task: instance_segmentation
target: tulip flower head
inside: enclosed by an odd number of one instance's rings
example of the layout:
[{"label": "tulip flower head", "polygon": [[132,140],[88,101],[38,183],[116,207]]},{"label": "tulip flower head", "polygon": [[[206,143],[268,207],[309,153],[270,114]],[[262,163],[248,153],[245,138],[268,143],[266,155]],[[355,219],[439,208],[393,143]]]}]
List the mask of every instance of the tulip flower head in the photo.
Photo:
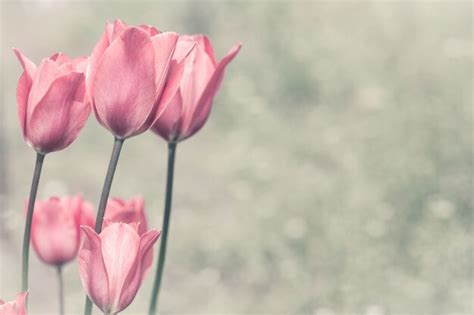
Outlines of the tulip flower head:
[{"label": "tulip flower head", "polygon": [[27,314],[26,305],[26,301],[28,293],[29,292],[23,292],[19,294],[18,295],[15,301],[5,302],[2,300],[0,300],[0,315],[25,315]]},{"label": "tulip flower head", "polygon": [[[97,120],[117,138],[124,139],[137,135],[147,130],[157,119],[162,112],[171,95],[175,93],[182,75],[184,64],[180,60],[172,62],[172,58],[179,34],[171,32],[160,33],[156,28],[149,26],[129,26],[117,19],[114,23],[107,23],[105,31],[93,50],[87,72],[87,91],[88,99],[92,104]],[[173,67],[172,75],[169,75],[169,69]]]},{"label": "tulip flower head", "polygon": [[197,42],[196,47],[185,58],[185,67],[178,90],[171,98],[170,102],[165,105],[165,109],[163,113],[152,127],[152,131],[170,142],[179,142],[191,136],[202,128],[210,113],[213,100],[218,91],[223,79],[225,70],[227,66],[237,54],[241,48],[241,44],[236,44],[224,57],[221,61],[217,62],[214,53],[211,43],[207,37],[203,35],[195,35],[191,36],[180,36],[173,58],[181,59],[183,55],[188,49],[190,42]]},{"label": "tulip flower head", "polygon": [[125,309],[134,299],[142,282],[146,272],[152,263],[152,247],[157,240],[160,233],[155,230],[151,230],[141,235],[137,232],[137,224],[113,223],[106,221],[104,229],[99,235],[91,228],[87,226],[82,227],[86,237],[78,255],[79,270],[82,282],[87,294],[94,304],[107,314],[115,314]]},{"label": "tulip flower head", "polygon": [[144,206],[144,201],[143,197],[139,196],[135,196],[128,201],[120,198],[110,198],[108,201],[104,219],[113,222],[121,222],[129,224],[134,223],[139,223],[138,228],[138,232],[140,235],[144,233],[148,230],[147,220],[145,215]]},{"label": "tulip flower head", "polygon": [[38,67],[17,49],[13,49],[24,71],[18,82],[17,89],[17,107],[20,124],[26,142],[38,152],[44,154],[64,149],[73,142],[84,125],[90,113],[90,106],[84,101],[85,91],[85,77],[84,73],[88,60],[84,57],[72,59],[61,53],[57,53],[48,58],[43,59]]},{"label": "tulip flower head", "polygon": [[81,234],[80,229],[81,225],[93,226],[94,220],[92,205],[84,201],[80,195],[70,197],[66,197],[60,198],[56,197],[52,197],[44,201],[37,201],[35,204],[35,210],[33,216],[31,237],[33,248],[42,262],[47,264],[59,266],[70,261],[76,257],[80,244],[80,238]]}]

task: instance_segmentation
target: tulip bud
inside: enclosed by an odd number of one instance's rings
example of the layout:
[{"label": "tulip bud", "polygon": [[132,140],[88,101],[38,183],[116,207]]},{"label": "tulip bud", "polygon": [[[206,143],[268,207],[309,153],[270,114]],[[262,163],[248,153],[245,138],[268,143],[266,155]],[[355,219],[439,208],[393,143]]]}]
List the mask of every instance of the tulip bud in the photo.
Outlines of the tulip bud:
[{"label": "tulip bud", "polygon": [[174,95],[170,97],[170,102],[165,104],[165,109],[163,113],[152,127],[151,130],[165,139],[170,142],[176,142],[181,141],[191,136],[198,131],[205,123],[210,113],[213,100],[218,91],[224,76],[225,67],[233,60],[241,48],[241,44],[236,44],[224,57],[220,62],[216,61],[211,43],[207,37],[202,35],[194,35],[192,36],[180,36],[178,42],[173,58],[179,58],[183,55],[183,51],[187,51],[190,42],[197,42],[196,47],[185,58],[185,69],[180,81],[179,88]]},{"label": "tulip bud", "polygon": [[2,300],[0,300],[0,315],[25,315],[27,314],[26,305],[26,301],[28,293],[29,292],[23,292],[19,294],[18,294],[16,299],[15,301],[5,302]]},{"label": "tulip bud", "polygon": [[123,223],[111,223],[107,221],[106,225],[99,235],[93,229],[87,226],[81,227],[86,236],[83,244],[79,252],[78,261],[81,280],[87,294],[92,301],[96,305],[106,314],[114,314],[123,310],[133,301],[144,278],[146,272],[152,263],[152,246],[157,240],[160,233],[155,230],[151,230],[141,235],[137,233],[137,224],[130,225]]},{"label": "tulip bud", "polygon": [[80,226],[83,225],[93,226],[94,220],[92,206],[83,200],[81,196],[79,195],[72,197],[66,197],[60,198],[56,197],[52,197],[45,201],[37,201],[35,204],[35,210],[33,216],[31,235],[33,248],[40,259],[47,264],[54,265],[61,265],[70,261],[76,257],[80,244]]},{"label": "tulip bud", "polygon": [[73,142],[85,124],[90,112],[90,106],[84,101],[85,89],[85,78],[84,73],[88,60],[84,57],[72,59],[63,54],[59,53],[42,60],[38,67],[17,49],[13,49],[24,70],[18,82],[17,89],[17,106],[20,123],[25,141],[38,152],[44,154],[64,149]]}]

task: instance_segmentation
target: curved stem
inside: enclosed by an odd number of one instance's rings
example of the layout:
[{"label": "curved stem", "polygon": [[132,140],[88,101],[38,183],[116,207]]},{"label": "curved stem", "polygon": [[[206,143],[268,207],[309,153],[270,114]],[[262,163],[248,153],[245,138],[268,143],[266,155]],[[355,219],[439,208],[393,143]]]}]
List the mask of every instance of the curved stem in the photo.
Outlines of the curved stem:
[{"label": "curved stem", "polygon": [[[95,231],[99,234],[101,231],[107,203],[113,179],[124,141],[123,139],[114,138],[114,144],[108,168],[103,187],[101,195],[97,214],[96,218]],[[85,309],[84,314],[89,315],[92,313],[92,303],[90,299],[86,297]]]},{"label": "curved stem", "polygon": [[64,288],[62,270],[62,265],[58,265],[56,269],[57,271],[58,282],[59,290],[59,313],[60,315],[64,315],[65,314],[64,303]]},{"label": "curved stem", "polygon": [[161,238],[161,243],[158,262],[156,272],[149,310],[150,315],[156,314],[159,293],[163,272],[165,260],[168,234],[172,200],[172,191],[174,172],[174,166],[176,149],[177,143],[171,141],[168,145],[168,162],[167,177],[165,199],[165,206],[163,224]]},{"label": "curved stem", "polygon": [[29,256],[29,252],[31,232],[31,227],[35,202],[39,183],[42,167],[45,155],[41,153],[37,153],[35,167],[31,187],[28,203],[28,207],[26,220],[25,225],[23,242],[22,261],[22,287],[21,291],[23,292],[28,290],[28,278]]}]

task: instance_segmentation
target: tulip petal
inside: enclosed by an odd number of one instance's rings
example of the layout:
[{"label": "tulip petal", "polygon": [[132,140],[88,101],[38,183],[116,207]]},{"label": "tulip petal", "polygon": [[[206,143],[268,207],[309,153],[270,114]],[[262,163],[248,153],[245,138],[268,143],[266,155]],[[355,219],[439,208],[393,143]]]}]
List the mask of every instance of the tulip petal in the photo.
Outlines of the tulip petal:
[{"label": "tulip petal", "polygon": [[26,127],[28,138],[31,143],[37,151],[44,153],[60,150],[68,146],[77,136],[80,130],[84,125],[90,112],[90,108],[87,104],[83,102],[85,90],[84,79],[84,75],[80,73],[71,72],[68,74],[60,77],[53,82],[44,96],[39,102],[32,113],[29,123]]},{"label": "tulip petal", "polygon": [[90,56],[86,71],[86,87],[87,101],[92,103],[92,89],[93,83],[97,69],[102,58],[103,53],[109,45],[108,37],[106,32],[104,32],[94,48]]},{"label": "tulip petal", "polygon": [[155,230],[151,230],[143,234],[140,239],[140,246],[139,250],[138,257],[130,271],[125,282],[127,284],[122,290],[118,306],[117,312],[119,312],[127,307],[133,300],[144,278],[147,269],[151,266],[152,262],[153,254],[152,247],[159,238],[160,232]]},{"label": "tulip petal", "polygon": [[13,50],[17,58],[22,66],[24,70],[27,74],[32,83],[32,81],[37,69],[36,65],[29,59],[23,55],[19,49],[15,48]]},{"label": "tulip petal", "polygon": [[124,22],[119,19],[115,19],[113,23],[107,23],[106,28],[106,32],[108,37],[109,43],[111,43],[126,30],[127,26]]},{"label": "tulip petal", "polygon": [[171,101],[176,95],[181,83],[183,78],[186,65],[186,59],[196,46],[196,42],[186,43],[179,45],[182,47],[179,52],[178,56],[176,56],[176,50],[171,62],[166,83],[157,108],[155,117],[152,125],[157,121]]},{"label": "tulip petal", "polygon": [[150,36],[154,36],[160,33],[156,27],[148,25],[140,25],[139,27],[146,31],[149,35]]},{"label": "tulip petal", "polygon": [[163,112],[159,117],[156,123],[152,127],[152,131],[162,136],[165,140],[170,141],[178,140],[181,133],[183,112],[182,98],[179,90],[168,104]]},{"label": "tulip petal", "polygon": [[27,105],[29,94],[31,87],[31,81],[28,76],[27,72],[23,72],[19,79],[17,86],[16,94],[17,108],[17,113],[22,131],[23,136],[26,137],[26,125],[27,119],[26,115],[27,111]]},{"label": "tulip petal", "polygon": [[155,80],[157,96],[161,96],[168,75],[168,71],[170,66],[172,57],[175,50],[179,35],[173,32],[166,32],[150,37],[154,48],[155,56],[155,67],[156,75]]},{"label": "tulip petal", "polygon": [[81,280],[88,296],[102,311],[109,311],[105,308],[110,307],[109,282],[108,277],[104,262],[102,255],[102,246],[100,238],[93,229],[87,226],[81,226],[81,228],[85,234],[84,242],[80,251],[79,252],[78,260]]},{"label": "tulip petal", "polygon": [[30,118],[35,108],[41,100],[45,95],[52,84],[57,78],[63,75],[63,73],[57,64],[51,59],[47,58],[42,60],[37,70],[32,83],[29,95],[27,106],[27,119]]},{"label": "tulip petal", "polygon": [[152,45],[148,35],[145,31],[139,28],[131,27],[122,33],[106,50],[96,72],[93,84],[94,106],[99,122],[120,138],[125,138],[138,134],[142,125],[155,108],[156,91],[155,82],[154,54]]},{"label": "tulip petal", "polygon": [[186,133],[186,137],[188,137],[196,132],[203,126],[207,119],[209,115],[212,106],[212,102],[214,97],[217,93],[222,82],[224,75],[225,70],[227,65],[232,61],[239,51],[241,47],[240,43],[234,46],[219,63],[213,75],[202,94],[192,115],[191,124],[188,128],[189,128]]},{"label": "tulip petal", "polygon": [[214,67],[217,67],[217,63],[213,47],[208,37],[207,36],[203,36],[203,41],[204,47],[206,54],[210,57],[212,64],[213,62]]},{"label": "tulip petal", "polygon": [[34,76],[36,72],[37,68],[35,64],[21,53],[18,49],[14,48],[13,50],[24,70],[23,74],[20,77],[18,82],[16,94],[17,108],[17,112],[20,124],[24,138],[26,135],[26,120],[28,99]]},{"label": "tulip petal", "polygon": [[58,52],[48,58],[54,61],[60,66],[71,61],[70,57],[62,53]]},{"label": "tulip petal", "polygon": [[[207,38],[201,35],[191,36],[198,42],[198,48],[193,51],[186,61],[187,61],[185,72],[180,88],[182,95],[184,107],[183,110],[183,130],[187,131],[192,123],[192,116],[201,96],[216,70],[215,61],[207,53],[205,49],[206,42],[205,39]],[[185,136],[184,134],[180,136]]]},{"label": "tulip petal", "polygon": [[109,292],[112,304],[112,311],[113,313],[117,312],[116,307],[120,297],[120,295],[124,287],[128,286],[126,280],[127,276],[134,265],[139,253],[140,238],[135,230],[129,225],[122,223],[116,223],[110,225],[101,232],[100,236],[102,243],[102,253],[109,280]]},{"label": "tulip petal", "polygon": [[18,315],[25,315],[27,314],[26,309],[26,302],[28,294],[28,291],[26,291],[19,294],[18,294],[16,302],[18,304],[16,305],[17,309]]}]

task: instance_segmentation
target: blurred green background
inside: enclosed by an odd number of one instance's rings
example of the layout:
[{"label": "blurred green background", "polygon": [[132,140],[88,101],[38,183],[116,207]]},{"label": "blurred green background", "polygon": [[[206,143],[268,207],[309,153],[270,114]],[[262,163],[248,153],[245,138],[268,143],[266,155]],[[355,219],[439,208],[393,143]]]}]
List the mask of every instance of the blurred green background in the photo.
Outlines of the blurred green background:
[{"label": "blurred green background", "polygon": [[[28,194],[35,154],[23,141],[16,116],[15,91],[21,68],[10,48],[18,47],[35,62],[59,50],[74,56],[89,54],[107,22],[119,17],[130,24],[152,24],[163,30],[209,34],[220,58],[237,40],[243,42],[243,50],[229,67],[210,119],[202,131],[178,146],[174,199],[168,256],[160,304],[164,314],[368,314],[473,314],[473,93],[473,4],[469,1],[326,1],[150,2],[128,1],[1,1],[1,7],[1,183],[0,297],[11,300],[19,290],[23,203]],[[47,156],[38,198],[82,192],[85,198],[97,205],[113,139],[91,116],[79,138],[67,149]],[[166,142],[150,133],[126,141],[111,195],[127,197],[143,193],[151,227],[161,228],[166,153]],[[33,253],[31,262],[30,314],[50,314],[57,311],[55,269],[41,264]],[[80,314],[83,309],[83,293],[75,262],[66,267],[67,312]],[[135,301],[123,314],[141,314],[147,310],[153,273],[151,271]]]}]

